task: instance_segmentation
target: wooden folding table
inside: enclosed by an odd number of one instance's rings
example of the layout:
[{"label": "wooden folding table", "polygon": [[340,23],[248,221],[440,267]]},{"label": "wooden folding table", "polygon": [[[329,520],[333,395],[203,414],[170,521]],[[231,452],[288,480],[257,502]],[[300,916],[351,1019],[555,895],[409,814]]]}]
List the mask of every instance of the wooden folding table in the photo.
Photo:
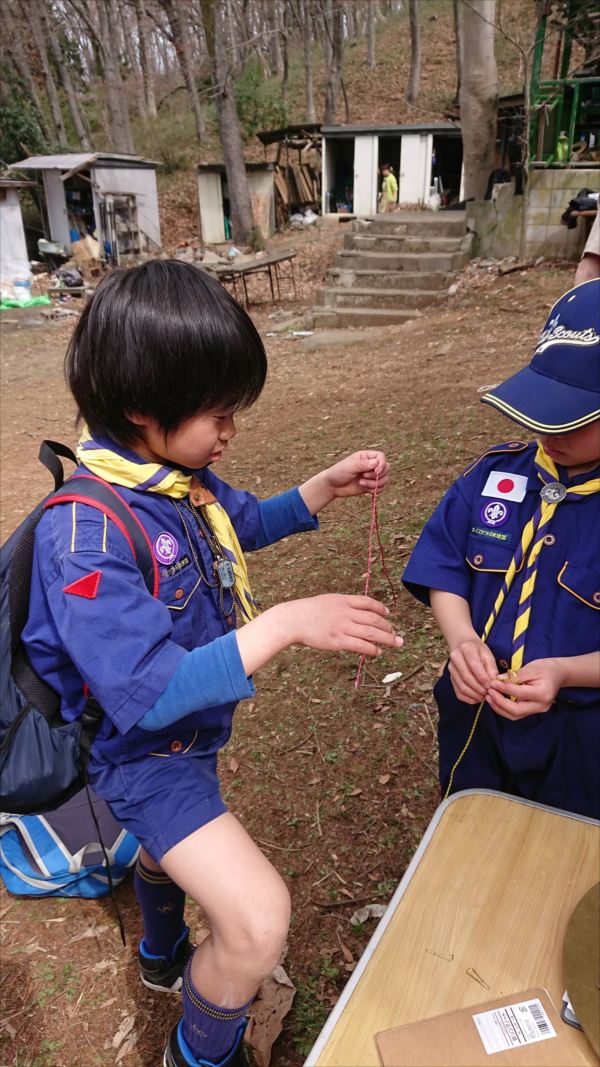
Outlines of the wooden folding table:
[{"label": "wooden folding table", "polygon": [[[534,988],[545,988],[559,1011],[565,986],[562,970],[563,940],[567,922],[580,898],[598,881],[600,868],[600,823],[488,790],[459,792],[440,805],[412,861],[342,995],[306,1061],[305,1067],[375,1067],[380,1064],[375,1033]],[[571,1028],[573,1041],[579,1044],[585,1064],[593,1065],[599,1062],[583,1033]],[[481,1057],[493,1067],[494,1055]]]}]

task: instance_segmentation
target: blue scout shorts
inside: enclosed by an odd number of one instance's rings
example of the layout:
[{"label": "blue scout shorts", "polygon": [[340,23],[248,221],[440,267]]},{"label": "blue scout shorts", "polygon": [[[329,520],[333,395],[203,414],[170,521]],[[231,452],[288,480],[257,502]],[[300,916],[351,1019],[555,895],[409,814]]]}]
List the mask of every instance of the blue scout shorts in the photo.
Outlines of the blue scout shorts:
[{"label": "blue scout shorts", "polygon": [[157,864],[167,851],[194,832],[228,810],[220,794],[220,785],[217,773],[217,753],[201,754],[193,735],[175,739],[159,752],[148,752],[145,756],[116,765],[91,759],[89,769],[90,783],[98,795],[106,801],[116,820],[136,837]]}]

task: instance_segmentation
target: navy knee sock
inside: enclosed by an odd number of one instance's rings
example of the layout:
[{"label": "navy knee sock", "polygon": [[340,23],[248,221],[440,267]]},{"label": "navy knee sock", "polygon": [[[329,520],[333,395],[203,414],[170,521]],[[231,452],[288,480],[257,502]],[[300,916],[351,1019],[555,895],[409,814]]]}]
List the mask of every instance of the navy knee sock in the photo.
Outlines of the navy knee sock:
[{"label": "navy knee sock", "polygon": [[232,1009],[220,1007],[209,1002],[199,993],[192,982],[190,961],[184,973],[182,993],[183,999],[183,1023],[182,1028],[184,1040],[194,1057],[216,1064],[227,1055],[241,1038],[245,1027],[245,1017],[252,1000],[240,1007]]},{"label": "navy knee sock", "polygon": [[162,871],[149,870],[138,857],[134,877],[136,894],[142,914],[144,930],[142,950],[151,955],[170,958],[176,943],[182,934],[184,926],[183,917],[184,913],[185,893]]}]

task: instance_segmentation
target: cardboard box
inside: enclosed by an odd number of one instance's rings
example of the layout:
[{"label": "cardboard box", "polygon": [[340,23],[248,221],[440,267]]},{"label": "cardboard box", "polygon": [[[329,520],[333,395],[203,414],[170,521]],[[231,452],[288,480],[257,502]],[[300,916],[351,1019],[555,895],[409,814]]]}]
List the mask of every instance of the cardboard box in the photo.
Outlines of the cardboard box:
[{"label": "cardboard box", "polygon": [[509,1067],[576,1067],[594,1062],[593,1053],[582,1035],[564,1023],[545,990],[533,989],[379,1033],[376,1039],[383,1067]]}]

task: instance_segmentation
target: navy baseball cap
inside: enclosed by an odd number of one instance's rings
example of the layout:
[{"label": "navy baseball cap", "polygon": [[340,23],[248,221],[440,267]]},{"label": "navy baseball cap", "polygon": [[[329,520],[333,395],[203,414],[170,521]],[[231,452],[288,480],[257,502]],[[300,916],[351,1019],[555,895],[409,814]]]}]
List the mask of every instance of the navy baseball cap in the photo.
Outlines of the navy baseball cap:
[{"label": "navy baseball cap", "polygon": [[542,435],[565,434],[582,428],[600,418],[600,279],[593,279],[582,283],[562,296],[554,305],[528,365],[482,397],[483,402],[494,406],[510,419]]}]

